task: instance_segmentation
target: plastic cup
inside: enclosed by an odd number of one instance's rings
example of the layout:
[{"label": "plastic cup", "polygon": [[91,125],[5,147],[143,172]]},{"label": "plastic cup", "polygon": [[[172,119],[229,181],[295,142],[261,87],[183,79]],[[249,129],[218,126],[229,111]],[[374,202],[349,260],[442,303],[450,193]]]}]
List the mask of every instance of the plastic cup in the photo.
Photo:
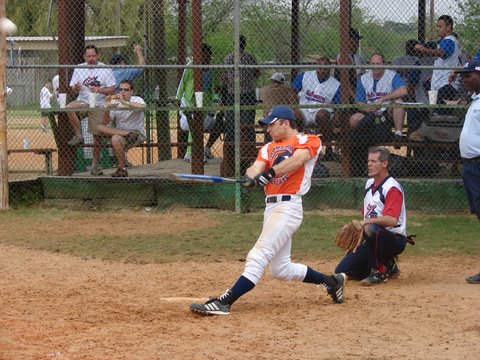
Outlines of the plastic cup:
[{"label": "plastic cup", "polygon": [[438,91],[436,91],[430,90],[432,91],[428,91],[429,103],[430,105],[434,105],[437,104]]},{"label": "plastic cup", "polygon": [[256,96],[257,103],[258,102],[262,101],[261,96],[261,88],[257,87],[255,90]]},{"label": "plastic cup", "polygon": [[96,105],[96,93],[90,92],[89,95],[89,106],[90,108],[94,108]]},{"label": "plastic cup", "polygon": [[66,107],[67,94],[65,93],[59,93],[58,96],[58,103],[60,108],[62,108],[62,109]]},{"label": "plastic cup", "polygon": [[195,96],[196,106],[200,108],[203,107],[203,92],[195,92]]}]

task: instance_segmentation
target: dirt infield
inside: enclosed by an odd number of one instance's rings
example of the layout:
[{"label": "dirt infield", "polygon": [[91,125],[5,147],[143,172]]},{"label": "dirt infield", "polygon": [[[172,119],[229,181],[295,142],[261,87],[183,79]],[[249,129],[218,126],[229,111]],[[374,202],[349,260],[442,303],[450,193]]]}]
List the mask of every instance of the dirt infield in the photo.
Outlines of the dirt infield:
[{"label": "dirt infield", "polygon": [[[477,270],[478,262],[475,258],[433,257],[426,258],[403,256],[399,265],[402,272],[399,279],[373,288],[366,288],[353,281],[347,283],[345,304],[333,305],[322,288],[300,283],[285,283],[272,279],[268,273],[257,287],[234,305],[230,317],[201,317],[188,311],[189,303],[205,300],[210,295],[217,295],[233,282],[243,269],[242,261],[180,262],[142,265],[109,262],[0,245],[0,359],[281,359],[477,359],[480,348],[480,286],[466,284],[464,274]],[[324,272],[331,272],[338,259],[327,262],[317,259],[304,262]],[[167,219],[173,228],[182,218]]]}]

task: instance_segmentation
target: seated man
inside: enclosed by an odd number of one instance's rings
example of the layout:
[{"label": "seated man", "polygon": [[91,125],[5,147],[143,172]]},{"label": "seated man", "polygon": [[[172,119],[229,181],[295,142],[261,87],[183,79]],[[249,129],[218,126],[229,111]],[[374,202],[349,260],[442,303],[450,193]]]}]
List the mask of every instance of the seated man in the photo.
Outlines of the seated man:
[{"label": "seated man", "polygon": [[[132,81],[128,80],[120,81],[120,94],[108,97],[106,106],[110,108],[133,108],[130,110],[113,110],[104,113],[103,124],[96,125],[96,132],[99,136],[94,136],[94,142],[92,166],[91,175],[103,175],[103,172],[98,169],[98,161],[100,156],[101,144],[101,136],[107,137],[111,138],[111,142],[114,153],[117,159],[118,169],[110,176],[115,177],[127,177],[128,173],[125,166],[126,156],[126,151],[131,148],[136,146],[146,140],[146,133],[144,125],[144,112],[146,105],[145,101],[141,97],[133,96],[134,86]],[[107,126],[112,120],[115,124],[115,127]]]},{"label": "seated man", "polygon": [[[330,75],[330,69],[326,68],[318,68],[320,69],[300,73],[293,82],[292,87],[299,94],[299,105],[314,105],[339,104],[341,100],[340,93],[340,82]],[[323,108],[307,107],[309,108],[301,108],[302,118],[301,124],[302,130],[311,129],[313,128],[328,137],[332,129],[331,125],[334,113],[333,109],[321,107]],[[330,60],[326,57],[321,56],[318,60],[318,65],[331,65]]]},{"label": "seated man", "polygon": [[368,159],[368,175],[370,179],[366,181],[363,208],[363,218],[360,222],[364,229],[362,237],[354,250],[347,253],[337,266],[335,273],[344,272],[349,278],[362,279],[362,284],[368,286],[386,282],[388,278],[398,277],[399,270],[394,258],[404,251],[407,242],[406,231],[406,216],[405,197],[402,186],[394,178],[389,175],[388,168],[390,157],[390,153],[386,148],[380,147],[369,148]]},{"label": "seated man", "polygon": [[[375,105],[387,104],[394,100],[399,100],[408,94],[406,84],[396,72],[388,69],[381,69],[375,68],[363,75],[357,83],[356,96],[355,103],[362,104],[377,104]],[[360,112],[354,113],[349,120],[351,128],[357,128],[364,127],[373,130],[372,136],[377,137],[375,140],[389,140],[378,138],[379,137],[389,136],[390,127],[382,127],[381,131],[377,133],[375,123],[375,121],[385,123],[386,118],[385,114],[386,108],[370,107],[372,108],[362,108]],[[392,115],[395,128],[395,134],[398,138],[402,136],[403,125],[405,113],[405,108],[393,108],[388,111]],[[384,56],[379,53],[374,53],[371,57],[370,61],[371,65],[384,65]]]},{"label": "seated man", "polygon": [[278,105],[286,105],[291,106],[294,112],[297,119],[300,120],[304,117],[303,116],[299,109],[296,109],[292,106],[298,105],[298,96],[294,90],[288,86],[284,85],[285,79],[284,75],[281,73],[274,73],[270,79],[270,83],[266,85],[260,89],[260,99],[264,108],[263,115],[266,117],[271,110],[273,106]]},{"label": "seated man", "polygon": [[[75,68],[70,83],[70,88],[73,93],[78,93],[78,99],[67,104],[67,108],[88,107],[90,94],[94,93],[96,106],[100,106],[104,104],[106,95],[110,95],[114,92],[115,84],[115,79],[112,70],[107,68],[99,68],[93,67],[91,68]],[[68,117],[75,134],[72,139],[67,144],[71,146],[77,146],[84,143],[84,139],[81,130],[80,121],[76,112],[68,112]],[[99,53],[95,45],[86,45],[84,54],[85,62],[79,65],[106,65],[98,61]],[[89,116],[89,123],[97,117],[93,116]],[[92,127],[96,127],[95,123]]]}]

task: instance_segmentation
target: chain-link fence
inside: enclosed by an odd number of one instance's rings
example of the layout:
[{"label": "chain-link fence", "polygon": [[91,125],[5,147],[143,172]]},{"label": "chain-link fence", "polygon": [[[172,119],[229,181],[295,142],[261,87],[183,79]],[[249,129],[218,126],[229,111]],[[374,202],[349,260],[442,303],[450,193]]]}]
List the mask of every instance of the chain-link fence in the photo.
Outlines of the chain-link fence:
[{"label": "chain-link fence", "polygon": [[323,142],[322,153],[315,168],[313,186],[306,202],[310,207],[355,207],[361,199],[366,175],[367,149],[375,145],[386,145],[393,154],[389,168],[407,189],[407,200],[411,207],[425,209],[466,210],[466,202],[460,177],[462,165],[458,149],[458,140],[469,99],[460,79],[449,75],[476,53],[479,8],[475,1],[406,1],[394,3],[385,0],[329,1],[220,1],[100,0],[8,1],[6,14],[19,26],[19,35],[7,38],[7,85],[12,91],[8,95],[8,161],[12,200],[22,197],[25,191],[16,181],[40,179],[44,198],[116,199],[127,204],[135,202],[168,205],[181,202],[194,206],[240,208],[262,193],[258,190],[248,194],[233,185],[207,185],[173,184],[166,179],[169,173],[201,173],[239,178],[255,159],[258,149],[270,138],[258,121],[277,104],[291,105],[301,131],[318,134]]}]

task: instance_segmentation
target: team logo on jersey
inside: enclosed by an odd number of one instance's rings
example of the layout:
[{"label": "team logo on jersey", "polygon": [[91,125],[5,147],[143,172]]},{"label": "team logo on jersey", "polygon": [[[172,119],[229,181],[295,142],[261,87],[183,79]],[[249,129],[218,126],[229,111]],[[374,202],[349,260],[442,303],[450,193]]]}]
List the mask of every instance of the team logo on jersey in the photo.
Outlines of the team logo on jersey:
[{"label": "team logo on jersey", "polygon": [[377,218],[379,215],[377,211],[377,205],[373,204],[369,204],[367,207],[365,217],[368,218]]}]

